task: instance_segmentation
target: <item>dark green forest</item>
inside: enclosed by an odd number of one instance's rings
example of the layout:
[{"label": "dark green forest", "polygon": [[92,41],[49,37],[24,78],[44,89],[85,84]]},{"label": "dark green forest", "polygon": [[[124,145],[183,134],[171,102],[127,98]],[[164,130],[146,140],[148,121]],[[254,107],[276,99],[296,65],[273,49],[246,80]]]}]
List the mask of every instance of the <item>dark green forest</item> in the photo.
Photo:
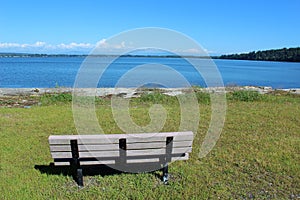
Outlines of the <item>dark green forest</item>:
[{"label": "dark green forest", "polygon": [[276,49],[261,51],[253,51],[249,53],[236,54],[224,55],[217,57],[220,59],[227,59],[246,60],[256,60],[275,61],[283,61],[296,62],[300,62],[300,47],[296,47],[298,48],[288,48]]}]

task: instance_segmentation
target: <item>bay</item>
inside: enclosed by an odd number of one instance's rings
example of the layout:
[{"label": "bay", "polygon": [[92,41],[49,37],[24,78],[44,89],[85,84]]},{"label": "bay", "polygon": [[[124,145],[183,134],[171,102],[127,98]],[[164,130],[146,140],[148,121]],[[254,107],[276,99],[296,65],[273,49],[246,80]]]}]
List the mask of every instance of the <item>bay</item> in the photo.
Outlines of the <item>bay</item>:
[{"label": "bay", "polygon": [[[83,57],[0,57],[0,88],[51,88],[59,86],[62,87],[73,87],[78,72],[85,58]],[[225,86],[231,86],[235,85],[242,86],[270,86],[276,89],[285,88],[300,88],[300,63],[282,62],[251,61],[231,60],[226,60],[217,59],[213,60],[219,71],[223,80]],[[187,80],[192,85],[198,85],[203,87],[207,86],[203,78],[191,64],[184,59],[180,58],[146,57],[121,57],[111,63],[102,75],[98,83],[98,87],[115,87],[119,80],[126,74],[140,66],[153,65],[154,67],[142,67],[137,73],[130,77],[132,83],[134,79],[142,79],[148,75],[160,79],[172,78],[173,74],[169,74],[168,68],[175,70]],[[212,66],[206,66],[207,59],[188,58],[204,69]],[[107,64],[107,58],[103,57],[98,57],[97,62],[102,66]],[[168,87],[179,87],[184,86],[170,79]],[[164,86],[159,84],[145,82],[145,86]],[[155,67],[154,63],[168,67]],[[135,87],[127,83],[122,86]]]}]

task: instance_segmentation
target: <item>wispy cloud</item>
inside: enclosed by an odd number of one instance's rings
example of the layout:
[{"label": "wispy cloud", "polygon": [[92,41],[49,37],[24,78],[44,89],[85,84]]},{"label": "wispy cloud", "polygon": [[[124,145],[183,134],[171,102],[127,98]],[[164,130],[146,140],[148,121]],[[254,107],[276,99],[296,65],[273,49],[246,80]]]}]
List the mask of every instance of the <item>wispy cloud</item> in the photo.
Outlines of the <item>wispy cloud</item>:
[{"label": "wispy cloud", "polygon": [[91,49],[95,47],[95,45],[88,43],[77,43],[73,42],[69,44],[66,44],[62,43],[56,46],[56,48],[67,49],[82,48],[84,48]]},{"label": "wispy cloud", "polygon": [[77,52],[82,52],[86,53],[92,50],[95,46],[94,44],[86,43],[80,43],[72,42],[68,44],[63,43],[59,44],[47,44],[46,42],[38,41],[36,42],[31,44],[25,43],[0,43],[0,51],[3,52],[18,52],[39,53],[60,53]]},{"label": "wispy cloud", "polygon": [[96,44],[97,48],[104,49],[112,49],[110,50],[117,49],[125,49],[134,48],[132,47],[131,47],[127,45],[126,45],[125,41],[119,42],[121,43],[117,43],[111,44],[113,43],[108,43],[106,39],[103,39],[101,40]]},{"label": "wispy cloud", "polygon": [[21,48],[36,47],[43,47],[47,45],[45,44],[47,43],[43,42],[38,41],[38,42],[32,44],[28,44],[24,43],[26,44],[12,43],[0,43],[0,48]]},{"label": "wispy cloud", "polygon": [[177,49],[173,50],[174,53],[178,53],[180,55],[199,55],[206,56],[206,54],[211,54],[216,52],[212,51],[211,51],[207,49],[201,48],[203,49],[197,48],[190,48],[188,49]]},{"label": "wispy cloud", "polygon": [[[87,43],[75,43],[77,42],[54,44],[49,44],[45,42],[41,41],[36,42],[31,44],[27,43],[0,43],[0,52],[25,53],[49,53],[53,54],[64,53],[74,53],[87,54],[91,52],[94,48],[96,50],[92,53],[101,54],[116,54],[133,51],[140,48],[135,47],[132,43],[124,41],[113,42],[103,39],[95,44]],[[202,50],[194,48],[189,49],[174,49],[172,52],[181,55],[193,55],[207,53],[212,53],[205,49]],[[147,48],[145,48],[143,52],[147,53]],[[149,52],[152,52],[151,47]]]}]

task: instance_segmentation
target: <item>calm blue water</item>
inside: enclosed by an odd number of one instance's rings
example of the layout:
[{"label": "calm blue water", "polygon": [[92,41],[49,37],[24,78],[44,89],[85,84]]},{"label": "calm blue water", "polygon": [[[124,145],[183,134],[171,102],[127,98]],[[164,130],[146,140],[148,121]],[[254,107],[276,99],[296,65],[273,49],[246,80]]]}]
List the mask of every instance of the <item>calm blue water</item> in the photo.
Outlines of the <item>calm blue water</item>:
[{"label": "calm blue water", "polygon": [[[74,82],[78,71],[84,59],[79,57],[50,57],[42,58],[35,57],[31,58],[0,58],[0,88],[45,88],[58,86],[73,87]],[[222,76],[225,85],[237,85],[270,86],[274,88],[300,88],[300,63],[277,62],[255,61],[221,60],[214,60]],[[99,82],[98,87],[114,87],[118,80],[127,72],[132,69],[143,64],[152,63],[159,63],[170,67],[176,70],[188,80],[191,85],[207,86],[202,77],[184,59],[178,58],[150,58],[122,57],[117,60],[107,68]],[[160,76],[167,79],[170,75],[164,70],[159,71],[146,68],[135,78],[143,78],[143,74],[150,74],[155,77]],[[205,60],[201,59],[192,59],[205,69]],[[102,63],[106,62],[105,58],[97,58],[97,62]],[[174,83],[174,87],[179,86]]]}]

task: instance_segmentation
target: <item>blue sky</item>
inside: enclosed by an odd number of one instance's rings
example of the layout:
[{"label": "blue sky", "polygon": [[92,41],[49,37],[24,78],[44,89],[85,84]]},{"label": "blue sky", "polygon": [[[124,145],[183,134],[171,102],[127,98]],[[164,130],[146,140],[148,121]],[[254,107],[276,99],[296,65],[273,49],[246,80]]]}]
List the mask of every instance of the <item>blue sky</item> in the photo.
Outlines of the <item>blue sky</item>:
[{"label": "blue sky", "polygon": [[89,52],[97,43],[126,30],[147,27],[158,27],[172,29],[187,35],[196,41],[212,55],[246,52],[256,50],[300,46],[300,0],[294,0],[190,0],[151,0],[147,1],[139,0],[127,0],[123,1],[109,0],[32,0],[21,1],[11,0],[7,1],[1,0],[0,15],[0,52],[24,52],[49,53]]}]

